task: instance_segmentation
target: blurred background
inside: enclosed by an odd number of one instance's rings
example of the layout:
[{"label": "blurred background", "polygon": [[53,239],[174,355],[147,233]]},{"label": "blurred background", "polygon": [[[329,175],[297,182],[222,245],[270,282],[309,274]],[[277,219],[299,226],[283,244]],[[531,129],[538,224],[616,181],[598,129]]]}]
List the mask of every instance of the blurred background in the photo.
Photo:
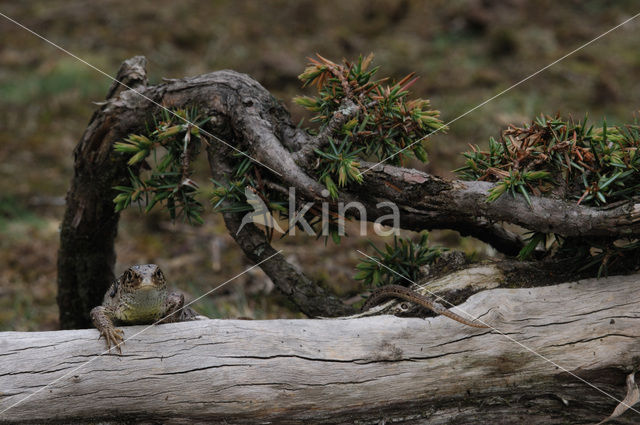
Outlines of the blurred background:
[{"label": "blurred background", "polygon": [[[125,0],[0,1],[0,11],[113,76],[122,61],[137,54],[147,56],[150,85],[160,82],[162,77],[176,78],[230,68],[253,76],[287,106],[297,123],[306,113],[292,102],[293,95],[312,94],[311,89],[301,90],[296,77],[304,68],[308,58],[317,52],[334,61],[375,52],[379,75],[399,79],[413,70],[421,77],[412,90],[415,97],[429,98],[447,122],[640,11],[635,1],[467,0],[398,1],[386,0],[312,1],[215,1]],[[92,102],[102,101],[112,81],[0,16],[0,330],[49,330],[58,328],[58,312],[55,300],[58,230],[64,210],[64,198],[72,173],[74,148],[96,107]],[[451,125],[449,133],[433,135],[426,144],[431,160],[423,169],[448,178],[463,162],[460,154],[470,143],[486,146],[489,136],[497,136],[508,123],[523,124],[541,113],[603,118],[614,125],[632,121],[640,103],[640,52],[638,47],[640,17]],[[118,256],[117,274],[133,263],[155,262],[161,266],[173,284],[193,299],[250,266],[216,214],[208,213],[205,226],[194,228],[180,222],[174,223],[161,211],[145,215],[132,208],[123,214],[116,247]],[[360,259],[354,248],[369,249],[364,238],[348,238],[338,247],[302,235],[277,242],[290,260],[349,300],[364,289],[352,280],[355,265]],[[298,317],[294,310],[258,269],[239,278],[197,304],[195,308],[212,317],[250,316],[256,318]],[[483,255],[489,251],[478,242],[459,238],[455,232],[432,232],[432,243],[464,249],[468,254]]]}]

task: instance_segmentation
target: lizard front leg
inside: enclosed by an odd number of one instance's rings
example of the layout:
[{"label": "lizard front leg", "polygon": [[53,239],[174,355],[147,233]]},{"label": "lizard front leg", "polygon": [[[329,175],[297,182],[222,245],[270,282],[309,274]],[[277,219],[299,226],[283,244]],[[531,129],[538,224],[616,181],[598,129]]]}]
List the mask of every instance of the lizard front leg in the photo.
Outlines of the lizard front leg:
[{"label": "lizard front leg", "polygon": [[91,310],[90,315],[92,321],[94,325],[100,332],[100,336],[105,338],[107,349],[110,350],[112,345],[116,347],[120,353],[122,353],[121,346],[124,342],[124,333],[122,330],[115,327],[112,318],[113,312],[104,306],[97,306]]},{"label": "lizard front leg", "polygon": [[185,300],[184,299],[184,295],[176,292],[173,292],[168,295],[165,301],[165,311],[162,320],[157,323],[169,323],[185,321],[196,320],[198,314],[192,309],[188,307],[184,307]]},{"label": "lizard front leg", "polygon": [[161,320],[156,323],[170,323],[177,322],[181,321],[181,315],[184,305],[184,295],[176,292],[173,292],[168,295],[165,301],[164,313]]}]

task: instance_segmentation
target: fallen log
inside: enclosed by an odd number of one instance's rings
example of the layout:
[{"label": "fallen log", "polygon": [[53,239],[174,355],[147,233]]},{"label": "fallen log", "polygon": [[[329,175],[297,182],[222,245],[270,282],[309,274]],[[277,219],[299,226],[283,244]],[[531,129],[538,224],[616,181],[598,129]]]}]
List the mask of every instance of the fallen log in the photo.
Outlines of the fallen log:
[{"label": "fallen log", "polygon": [[[0,423],[169,423],[216,423],[225,424],[264,423],[289,424],[312,423],[395,423],[418,424],[471,423],[514,424],[595,423],[607,417],[625,396],[625,378],[640,365],[640,282],[637,275],[580,281],[538,288],[487,290],[474,295],[458,307],[496,329],[473,329],[443,317],[423,319],[382,316],[351,319],[250,321],[236,320],[209,320],[152,326],[145,330],[143,326],[123,328],[128,339],[121,354],[103,354],[104,344],[94,329],[51,332],[0,332]],[[618,418],[619,423],[638,423],[640,415],[631,409]]]}]

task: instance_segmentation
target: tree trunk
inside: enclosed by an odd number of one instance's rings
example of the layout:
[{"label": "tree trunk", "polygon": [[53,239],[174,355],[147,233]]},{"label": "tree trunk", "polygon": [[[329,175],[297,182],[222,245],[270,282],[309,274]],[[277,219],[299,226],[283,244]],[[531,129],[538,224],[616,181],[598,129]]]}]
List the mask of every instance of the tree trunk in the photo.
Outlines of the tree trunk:
[{"label": "tree trunk", "polygon": [[[210,320],[153,326],[136,336],[144,327],[126,327],[123,354],[97,356],[105,347],[96,330],[27,333],[9,332],[0,334],[0,412],[0,423],[163,423],[174,424],[197,423],[229,424],[269,423],[280,424],[321,423],[477,424],[559,424],[596,423],[609,415],[619,402],[625,395],[625,378],[640,366],[640,283],[638,275],[567,283],[554,286],[520,289],[490,289],[474,295],[459,308],[494,326],[495,330],[470,328],[444,317],[423,319],[383,316],[352,319],[255,321]],[[629,410],[618,419],[618,423],[639,423],[640,414]]]},{"label": "tree trunk", "polygon": [[[113,155],[112,143],[128,134],[129,128],[123,128],[104,112],[105,106],[95,113],[74,152],[74,174],[66,200],[66,209],[61,228],[60,248],[58,255],[58,300],[60,325],[63,329],[91,327],[89,315],[90,309],[100,304],[104,294],[114,278],[113,268],[115,261],[114,240],[116,236],[119,214],[115,213],[112,200],[115,195],[112,188],[127,178],[126,162],[120,157]],[[131,88],[140,89],[146,85],[145,57],[136,57],[124,62],[116,78]],[[114,83],[108,93],[107,102],[123,91],[121,86]]]}]

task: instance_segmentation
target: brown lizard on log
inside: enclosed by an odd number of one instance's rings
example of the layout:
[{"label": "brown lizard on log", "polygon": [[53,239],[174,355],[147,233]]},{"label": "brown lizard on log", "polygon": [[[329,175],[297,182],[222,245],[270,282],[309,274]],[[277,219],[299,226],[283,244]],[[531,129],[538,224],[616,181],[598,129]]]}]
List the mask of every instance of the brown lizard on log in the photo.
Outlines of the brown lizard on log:
[{"label": "brown lizard on log", "polygon": [[386,300],[394,298],[398,298],[406,300],[425,307],[438,314],[443,315],[463,324],[478,328],[488,328],[490,327],[479,322],[466,319],[452,312],[436,302],[421,294],[399,285],[386,285],[371,293],[362,307],[363,312]]},{"label": "brown lizard on log", "polygon": [[124,333],[121,329],[115,328],[115,324],[127,325],[167,323],[194,320],[201,318],[195,311],[188,307],[184,307],[184,295],[168,291],[165,276],[158,266],[154,264],[136,265],[129,268],[118,278],[114,281],[106,293],[102,305],[92,309],[90,313],[93,324],[100,332],[100,337],[104,337],[109,350],[113,344],[121,352],[121,346],[124,341]]}]

